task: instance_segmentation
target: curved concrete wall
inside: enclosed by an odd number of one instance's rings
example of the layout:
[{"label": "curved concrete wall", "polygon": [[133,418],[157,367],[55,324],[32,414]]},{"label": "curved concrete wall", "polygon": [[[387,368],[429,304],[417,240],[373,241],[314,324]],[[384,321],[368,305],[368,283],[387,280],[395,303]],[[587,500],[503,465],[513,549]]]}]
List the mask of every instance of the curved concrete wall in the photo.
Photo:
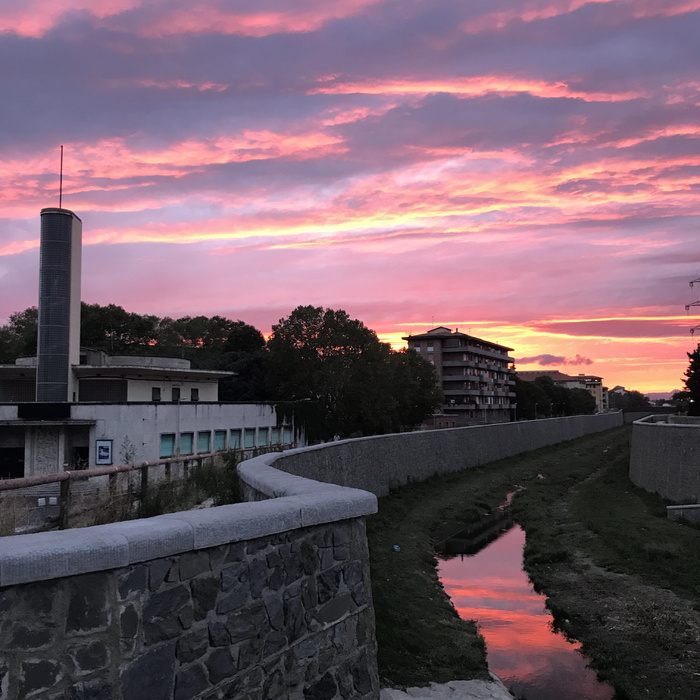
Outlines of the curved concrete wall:
[{"label": "curved concrete wall", "polygon": [[633,426],[629,475],[632,482],[638,486],[677,503],[700,503],[700,424],[690,419],[672,416],[653,415],[635,422]]},{"label": "curved concrete wall", "polygon": [[367,490],[379,496],[387,495],[391,489],[411,481],[421,481],[431,476],[477,466],[521,453],[622,425],[623,419],[622,412],[570,417],[398,434],[355,439],[286,451],[274,464],[278,469],[320,481]]}]

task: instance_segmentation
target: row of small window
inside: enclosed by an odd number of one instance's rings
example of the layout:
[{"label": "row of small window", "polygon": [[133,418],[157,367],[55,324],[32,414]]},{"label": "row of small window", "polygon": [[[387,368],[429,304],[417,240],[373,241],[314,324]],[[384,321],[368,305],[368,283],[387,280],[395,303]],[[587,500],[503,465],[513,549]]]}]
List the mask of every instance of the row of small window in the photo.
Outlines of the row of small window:
[{"label": "row of small window", "polygon": [[[180,401],[183,397],[182,396],[180,387],[171,387],[171,401],[176,402]],[[152,387],[152,401],[157,402],[162,401],[162,391],[160,387]],[[199,401],[199,388],[190,388],[190,401],[194,402]]]},{"label": "row of small window", "polygon": [[179,446],[176,439],[178,436],[174,433],[160,434],[160,458],[175,456],[176,452],[182,455],[199,454],[232,449],[245,449],[278,445],[289,445],[293,443],[293,431],[291,426],[269,427],[209,431],[185,432],[179,434]]}]

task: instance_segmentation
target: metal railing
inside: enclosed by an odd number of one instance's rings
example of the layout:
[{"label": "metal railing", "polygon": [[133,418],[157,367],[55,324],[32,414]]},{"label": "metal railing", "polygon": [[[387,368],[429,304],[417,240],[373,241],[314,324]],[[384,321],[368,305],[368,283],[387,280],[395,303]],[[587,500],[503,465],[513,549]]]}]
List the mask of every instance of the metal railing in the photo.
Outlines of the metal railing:
[{"label": "metal railing", "polygon": [[[0,480],[0,503],[7,492],[19,492],[19,496],[31,498],[33,494],[27,491],[36,487],[57,484],[59,488],[58,499],[58,528],[63,529],[68,528],[72,503],[84,496],[103,490],[111,494],[121,493],[117,482],[120,476],[140,472],[135,489],[129,477],[127,491],[137,500],[143,501],[147,496],[149,485],[153,480],[150,476],[150,470],[159,469],[163,472],[159,481],[172,482],[186,479],[190,469],[201,467],[205,461],[234,453],[239,461],[269,452],[280,451],[283,447],[276,445],[265,447],[247,448],[187,455],[174,456],[140,463],[106,466],[89,469],[67,470],[55,473]],[[88,483],[93,479],[100,479],[104,482],[106,476],[106,489],[97,488],[91,492],[83,488],[78,490],[75,485]]]}]

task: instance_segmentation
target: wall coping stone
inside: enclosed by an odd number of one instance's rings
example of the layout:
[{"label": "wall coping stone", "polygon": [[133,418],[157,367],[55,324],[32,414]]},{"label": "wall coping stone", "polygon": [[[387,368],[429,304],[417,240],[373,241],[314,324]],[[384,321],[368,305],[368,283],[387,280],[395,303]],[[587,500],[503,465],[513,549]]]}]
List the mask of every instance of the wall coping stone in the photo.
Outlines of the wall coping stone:
[{"label": "wall coping stone", "polygon": [[683,423],[669,422],[669,416],[673,417],[673,414],[653,414],[655,415],[650,415],[633,422],[633,425],[638,425],[668,428],[696,429],[700,428],[700,423]]},{"label": "wall coping stone", "polygon": [[131,564],[238,541],[242,541],[318,524],[365,516],[377,512],[377,498],[369,492],[325,483],[289,474],[270,466],[282,453],[271,453],[249,460],[239,467],[240,476],[253,487],[269,496],[268,500],[241,503],[174,513],[148,518],[77,529],[0,537],[0,587],[70,576],[123,567]]}]

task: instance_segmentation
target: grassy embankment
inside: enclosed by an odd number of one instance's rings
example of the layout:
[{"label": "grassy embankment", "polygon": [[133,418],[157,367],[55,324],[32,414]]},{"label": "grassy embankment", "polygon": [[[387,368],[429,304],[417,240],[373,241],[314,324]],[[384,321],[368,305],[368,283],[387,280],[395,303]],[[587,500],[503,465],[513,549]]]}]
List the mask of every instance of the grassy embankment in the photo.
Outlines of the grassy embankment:
[{"label": "grassy embankment", "polygon": [[[435,571],[431,534],[436,523],[453,520],[471,522],[504,501],[506,494],[522,486],[514,501],[514,515],[527,531],[526,568],[537,585],[551,598],[550,605],[561,620],[567,618],[568,631],[581,639],[596,668],[613,682],[623,697],[643,697],[635,684],[642,667],[654,662],[633,650],[628,639],[616,637],[616,629],[626,627],[621,619],[614,624],[603,618],[600,609],[575,609],[576,586],[590,586],[580,562],[585,561],[608,572],[632,575],[635,581],[672,591],[692,601],[700,610],[700,531],[666,521],[664,502],[633,487],[627,478],[630,430],[628,426],[465,471],[402,487],[380,502],[379,513],[368,520],[381,678],[389,685],[416,685],[483,676],[486,668],[483,642],[474,624],[460,621],[440,586]],[[611,595],[624,595],[627,578],[597,584],[603,597],[608,582],[613,588]],[[554,587],[567,574],[568,597],[559,597]],[[670,649],[678,661],[680,650]]]}]

